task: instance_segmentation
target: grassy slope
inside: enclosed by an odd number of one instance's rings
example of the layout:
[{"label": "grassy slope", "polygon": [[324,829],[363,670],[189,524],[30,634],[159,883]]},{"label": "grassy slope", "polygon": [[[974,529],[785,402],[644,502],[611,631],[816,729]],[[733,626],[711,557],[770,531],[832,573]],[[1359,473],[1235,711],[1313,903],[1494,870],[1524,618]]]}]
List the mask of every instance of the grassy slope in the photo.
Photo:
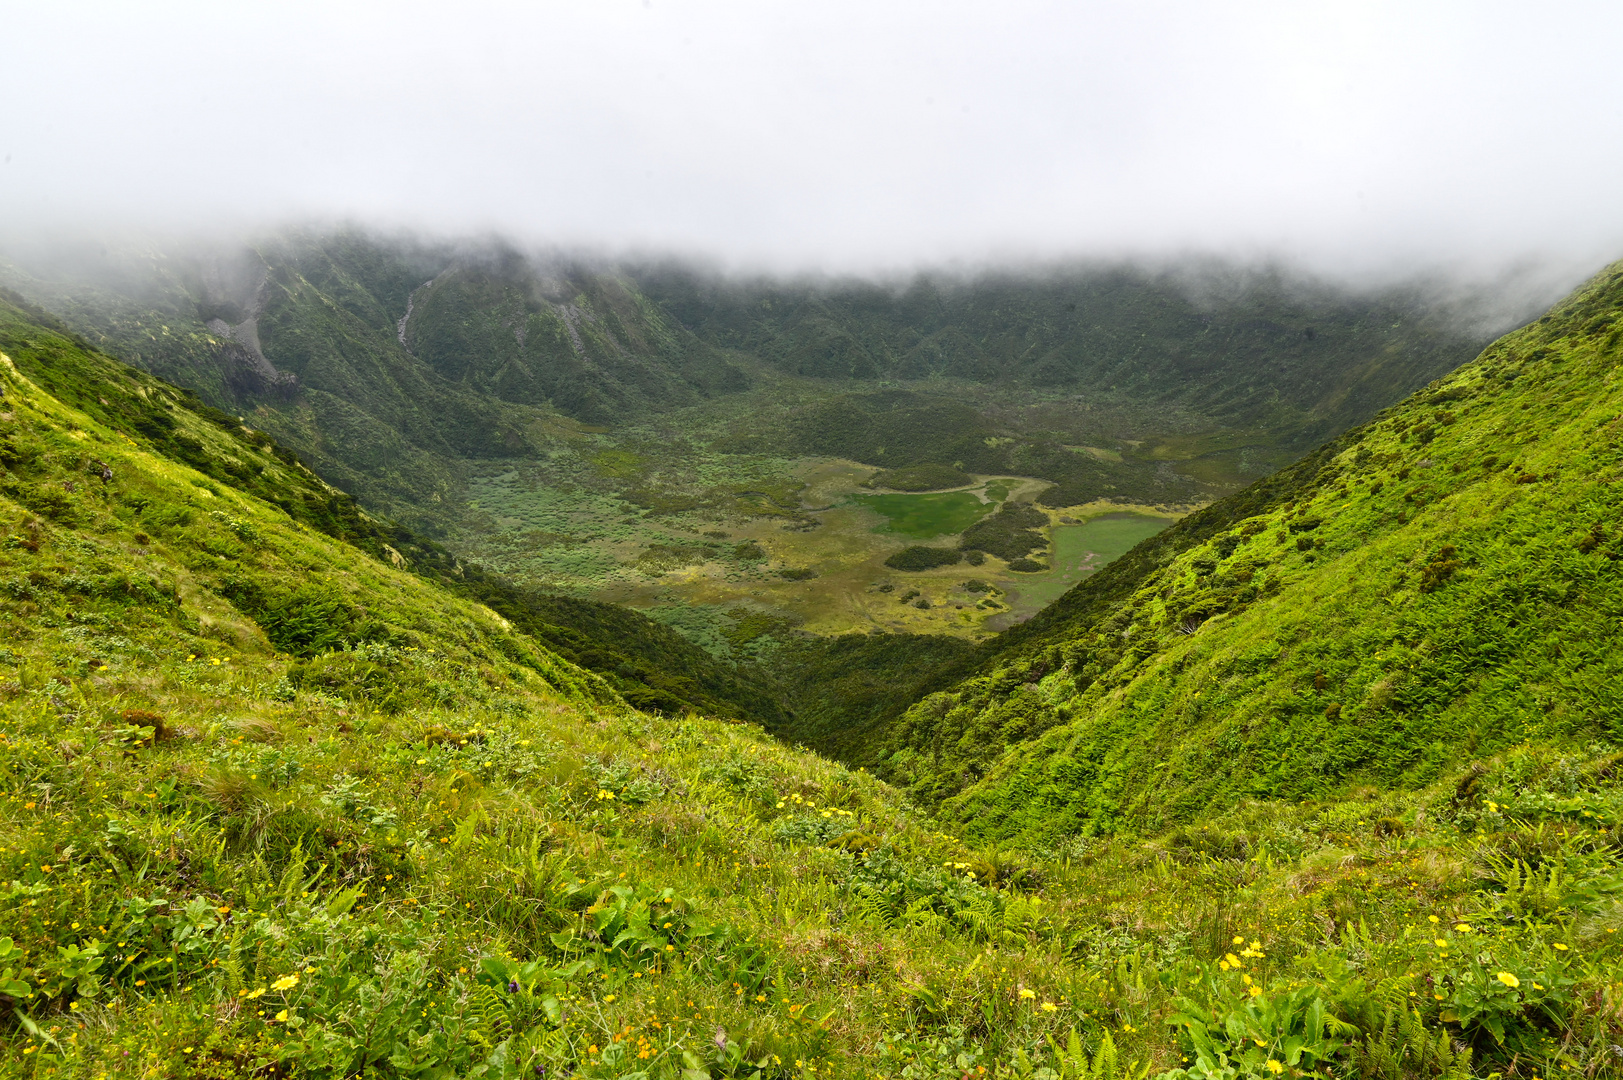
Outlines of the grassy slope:
[{"label": "grassy slope", "polygon": [[[1206,1075],[1296,1075],[1315,1065],[1356,1076],[1607,1075],[1618,1038],[1618,760],[1518,751],[1437,789],[1312,806],[1259,803],[1153,844],[1085,842],[1025,855],[966,848],[869,775],[782,748],[747,726],[631,712],[599,679],[559,660],[491,613],[133,441],[0,365],[0,637],[7,677],[0,685],[1,1074],[34,1077],[432,1076],[739,1077],[1121,1076],[1193,1066]],[[310,635],[337,618],[360,631],[357,645],[322,651]]]},{"label": "grassy slope", "polygon": [[1611,326],[1623,301],[1623,273],[1615,267],[1532,326],[1505,337],[1469,365],[1250,492],[1208,509],[1101,573],[1009,640],[979,675],[911,710],[886,768],[986,835],[1057,835],[1077,830],[1160,829],[1249,797],[1321,798],[1355,780],[1400,788],[1428,783],[1469,759],[1528,741],[1570,746],[1623,738],[1617,642],[1623,590],[1618,571],[1618,336]]},{"label": "grassy slope", "polygon": [[783,720],[782,708],[758,680],[716,661],[669,629],[626,609],[515,588],[475,566],[466,566],[444,548],[393,523],[364,513],[348,495],[328,486],[277,442],[175,388],[96,351],[41,312],[18,306],[19,298],[0,295],[0,343],[22,370],[54,394],[149,449],[197,468],[215,480],[272,502],[298,522],[359,547],[378,558],[399,563],[421,576],[490,606],[565,657],[600,674],[636,707],[673,712],[691,711],[775,723]]}]

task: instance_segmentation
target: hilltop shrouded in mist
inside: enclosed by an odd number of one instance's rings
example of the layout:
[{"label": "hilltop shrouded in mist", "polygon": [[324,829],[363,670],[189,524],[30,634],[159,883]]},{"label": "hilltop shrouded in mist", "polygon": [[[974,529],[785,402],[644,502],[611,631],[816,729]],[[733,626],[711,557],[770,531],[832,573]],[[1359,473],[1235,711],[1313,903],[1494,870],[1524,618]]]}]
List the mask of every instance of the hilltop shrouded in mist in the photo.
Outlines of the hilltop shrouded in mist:
[{"label": "hilltop shrouded in mist", "polygon": [[0,231],[137,224],[174,232],[335,217],[450,234],[487,228],[538,242],[694,253],[737,266],[845,271],[1191,250],[1277,255],[1345,273],[1425,265],[1486,270],[1526,257],[1563,265],[1565,288],[1623,245],[1623,222],[1613,198],[1623,169],[1623,124],[1610,49],[1623,29],[1618,6],[1579,2],[1536,11],[1509,4],[1151,5],[764,5],[617,0],[589,5],[294,4],[246,6],[51,4],[9,10],[5,120],[0,125]]},{"label": "hilltop shrouded in mist", "polygon": [[812,3],[651,0],[123,5],[65,0],[6,9],[0,84],[0,1029],[2,1076],[663,1080],[1257,1080],[1619,1076],[1623,1050],[1623,261],[1623,94],[1615,74],[1623,7],[1490,2]]}]

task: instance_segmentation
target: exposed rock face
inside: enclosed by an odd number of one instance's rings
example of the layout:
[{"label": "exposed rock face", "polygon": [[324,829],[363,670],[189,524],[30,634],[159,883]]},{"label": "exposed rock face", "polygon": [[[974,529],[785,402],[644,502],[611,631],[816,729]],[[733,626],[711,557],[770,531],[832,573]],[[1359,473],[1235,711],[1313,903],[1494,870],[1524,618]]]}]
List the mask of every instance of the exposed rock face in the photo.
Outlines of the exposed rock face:
[{"label": "exposed rock face", "polygon": [[219,353],[219,363],[227,386],[234,394],[257,397],[272,397],[285,401],[295,396],[300,386],[296,374],[281,371],[265,356],[259,340],[258,321],[265,305],[268,269],[256,254],[248,252],[235,259],[208,260],[201,269],[203,299],[199,303],[199,314],[213,314],[205,323],[211,332],[224,340]]}]

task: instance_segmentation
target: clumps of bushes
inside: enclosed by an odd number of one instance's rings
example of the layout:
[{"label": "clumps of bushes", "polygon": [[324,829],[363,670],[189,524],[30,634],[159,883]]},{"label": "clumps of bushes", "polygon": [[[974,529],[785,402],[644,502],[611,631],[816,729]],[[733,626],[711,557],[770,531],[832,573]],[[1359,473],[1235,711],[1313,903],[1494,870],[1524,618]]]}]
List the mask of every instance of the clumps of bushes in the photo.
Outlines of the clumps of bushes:
[{"label": "clumps of bushes", "polygon": [[893,569],[910,572],[918,572],[959,563],[964,555],[957,549],[914,545],[894,554],[885,560],[885,565]]},{"label": "clumps of bushes", "polygon": [[226,580],[218,590],[239,610],[257,623],[278,651],[308,658],[344,648],[349,642],[368,641],[387,636],[386,629],[380,621],[355,608],[333,588],[318,582],[305,583],[294,589],[268,589],[253,579],[234,577]]},{"label": "clumps of bushes", "polygon": [[778,575],[785,580],[794,581],[802,581],[811,579],[817,576],[815,572],[809,568],[785,568],[778,571]]},{"label": "clumps of bushes", "polygon": [[997,512],[982,519],[964,531],[959,547],[966,551],[974,550],[1002,558],[1012,563],[1035,551],[1047,548],[1047,541],[1041,530],[1048,525],[1048,516],[1028,503],[1005,503]]},{"label": "clumps of bushes", "polygon": [[1023,573],[1035,573],[1044,571],[1049,568],[1045,564],[1029,558],[1018,558],[1009,563],[1010,570]]},{"label": "clumps of bushes", "polygon": [[1393,839],[1404,837],[1406,830],[1405,825],[1397,819],[1389,816],[1383,817],[1376,821],[1373,827],[1373,832],[1376,837]]},{"label": "clumps of bushes", "polygon": [[1222,861],[1244,861],[1250,857],[1253,845],[1244,834],[1227,832],[1213,827],[1199,826],[1178,829],[1166,837],[1163,848],[1177,862],[1186,864],[1207,859]]},{"label": "clumps of bushes", "polygon": [[451,673],[434,657],[381,644],[362,644],[348,650],[326,652],[290,666],[285,677],[287,688],[295,694],[314,694],[340,702],[364,702],[379,711],[395,715],[414,707],[452,707],[482,692],[464,673]]},{"label": "clumps of bushes", "polygon": [[168,723],[163,715],[150,710],[132,708],[123,710],[117,715],[124,727],[124,731],[142,745],[150,745],[177,737],[178,731]]},{"label": "clumps of bushes", "polygon": [[638,568],[649,574],[658,574],[705,562],[715,558],[717,553],[711,547],[699,545],[673,545],[656,543],[651,545],[635,560]]},{"label": "clumps of bushes", "polygon": [[983,594],[993,592],[995,588],[990,584],[982,580],[970,578],[961,583],[961,587],[968,592],[978,594]]},{"label": "clumps of bushes", "polygon": [[1419,590],[1424,593],[1434,592],[1443,587],[1453,576],[1461,562],[1456,558],[1457,550],[1453,545],[1444,545],[1421,570],[1419,585]]},{"label": "clumps of bushes", "polygon": [[735,754],[728,759],[710,762],[701,767],[698,777],[701,782],[714,783],[735,794],[741,795],[760,803],[770,803],[776,797],[771,771],[760,761]]},{"label": "clumps of bushes", "polygon": [[766,552],[756,541],[747,541],[734,546],[731,556],[736,560],[742,562],[754,562],[764,560],[767,556]]},{"label": "clumps of bushes", "polygon": [[896,469],[884,470],[877,473],[867,482],[867,486],[880,487],[909,492],[925,492],[966,486],[974,482],[972,476],[952,466],[930,463]]}]

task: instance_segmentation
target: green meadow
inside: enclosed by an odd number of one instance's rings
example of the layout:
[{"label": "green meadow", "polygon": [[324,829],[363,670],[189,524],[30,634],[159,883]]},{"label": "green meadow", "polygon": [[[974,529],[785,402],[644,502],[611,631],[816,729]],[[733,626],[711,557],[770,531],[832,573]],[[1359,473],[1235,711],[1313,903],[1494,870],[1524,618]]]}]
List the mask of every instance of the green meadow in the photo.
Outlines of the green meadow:
[{"label": "green meadow", "polygon": [[873,531],[903,535],[918,539],[924,539],[960,533],[996,508],[995,502],[987,501],[970,492],[951,492],[938,494],[896,494],[854,495],[853,501],[874,511],[887,520]]}]

